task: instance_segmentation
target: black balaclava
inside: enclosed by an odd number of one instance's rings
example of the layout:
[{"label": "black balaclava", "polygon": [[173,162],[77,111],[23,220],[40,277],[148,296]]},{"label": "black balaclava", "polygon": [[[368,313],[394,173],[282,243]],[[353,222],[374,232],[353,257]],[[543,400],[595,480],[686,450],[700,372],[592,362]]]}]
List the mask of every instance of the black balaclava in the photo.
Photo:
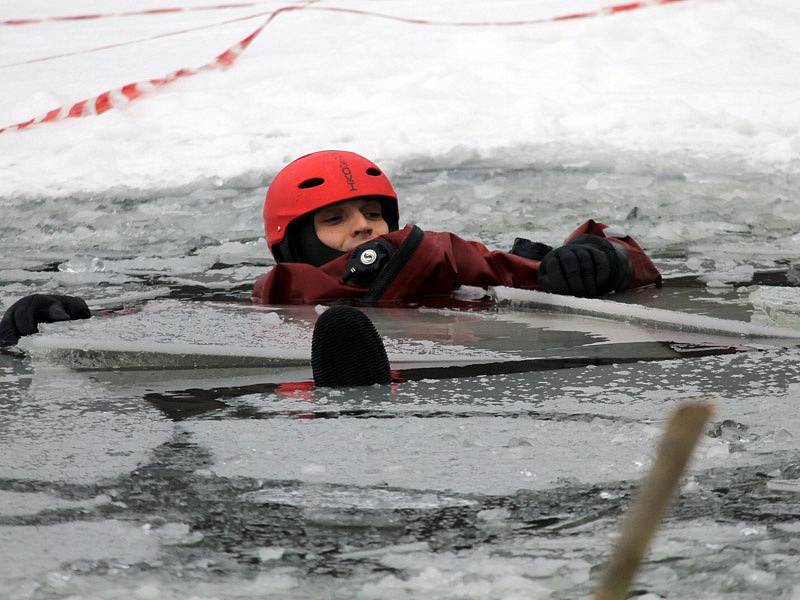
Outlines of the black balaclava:
[{"label": "black balaclava", "polygon": [[303,216],[292,224],[288,232],[290,252],[292,256],[287,258],[293,262],[302,262],[318,267],[346,253],[330,247],[323,243],[318,237],[315,230],[313,213]]}]

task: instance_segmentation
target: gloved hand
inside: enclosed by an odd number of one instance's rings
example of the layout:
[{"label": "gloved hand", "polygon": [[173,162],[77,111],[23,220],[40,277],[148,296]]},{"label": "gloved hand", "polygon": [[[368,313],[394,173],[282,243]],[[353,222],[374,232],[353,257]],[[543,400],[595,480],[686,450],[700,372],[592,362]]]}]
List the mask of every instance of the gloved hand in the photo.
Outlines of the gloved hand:
[{"label": "gloved hand", "polygon": [[90,318],[91,314],[85,301],[82,298],[62,295],[34,294],[21,298],[8,308],[0,321],[0,346],[7,346],[16,344],[20,337],[38,332],[38,323],[46,323],[69,320]]},{"label": "gloved hand", "polygon": [[621,287],[628,275],[628,264],[622,248],[619,253],[610,242],[600,236],[585,234],[576,238],[567,244],[551,251],[544,256],[540,263],[539,276],[539,286],[542,291],[553,293],[583,297],[596,297]]}]

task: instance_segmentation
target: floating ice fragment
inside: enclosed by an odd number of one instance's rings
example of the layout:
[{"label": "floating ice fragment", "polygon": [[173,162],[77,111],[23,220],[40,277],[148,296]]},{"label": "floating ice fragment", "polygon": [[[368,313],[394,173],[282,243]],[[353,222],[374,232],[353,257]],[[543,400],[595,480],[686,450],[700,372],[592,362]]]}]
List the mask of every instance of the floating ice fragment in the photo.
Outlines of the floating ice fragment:
[{"label": "floating ice fragment", "polygon": [[62,272],[74,273],[93,272],[105,271],[105,264],[101,258],[89,256],[81,256],[79,255],[63,263],[58,266],[58,270]]},{"label": "floating ice fragment", "polygon": [[756,269],[751,265],[740,265],[726,271],[719,271],[702,274],[698,278],[699,281],[706,282],[709,287],[717,287],[737,283],[746,283],[752,281]]},{"label": "floating ice fragment", "polygon": [[454,298],[465,301],[479,300],[487,296],[488,292],[485,288],[473,286],[459,286],[453,293]]},{"label": "floating ice fragment", "polygon": [[796,493],[800,493],[800,480],[796,479],[790,480],[783,479],[785,480],[771,480],[766,483],[767,489],[778,491]]},{"label": "floating ice fragment", "polygon": [[489,523],[494,523],[506,521],[510,516],[510,512],[504,508],[496,508],[494,509],[489,509],[478,512],[476,516],[480,520]]},{"label": "floating ice fragment", "polygon": [[391,490],[371,488],[346,488],[316,484],[311,484],[298,487],[274,487],[244,494],[243,498],[256,503],[276,503],[309,508],[331,508],[373,510],[416,509],[420,510],[452,506],[470,506],[476,503],[471,500],[437,493],[406,490]]},{"label": "floating ice fragment", "polygon": [[787,326],[797,326],[800,322],[800,287],[756,286],[749,295],[749,301],[759,312],[761,317],[771,323]]},{"label": "floating ice fragment", "polygon": [[681,493],[690,493],[698,491],[700,488],[698,481],[693,477],[689,477],[685,482],[681,488]]},{"label": "floating ice fragment", "polygon": [[260,562],[266,562],[272,560],[277,560],[283,557],[285,549],[281,547],[265,547],[258,549],[258,557]]},{"label": "floating ice fragment", "polygon": [[717,289],[726,289],[732,287],[732,283],[727,282],[719,279],[707,279],[706,282],[707,287],[712,290]]},{"label": "floating ice fragment", "polygon": [[109,504],[112,500],[106,495],[99,495],[92,499],[72,501],[63,499],[49,494],[24,492],[0,491],[0,515],[5,517],[25,515],[33,515],[44,510],[76,509]]}]

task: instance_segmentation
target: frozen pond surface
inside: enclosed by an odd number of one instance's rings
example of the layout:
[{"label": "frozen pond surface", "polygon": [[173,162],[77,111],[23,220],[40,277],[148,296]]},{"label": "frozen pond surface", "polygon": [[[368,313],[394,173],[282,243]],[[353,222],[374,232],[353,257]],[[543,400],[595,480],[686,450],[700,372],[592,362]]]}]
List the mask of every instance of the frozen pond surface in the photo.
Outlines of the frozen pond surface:
[{"label": "frozen pond surface", "polygon": [[[378,388],[328,391],[276,384],[308,380],[307,369],[277,375],[250,369],[156,372],[75,371],[47,361],[0,354],[0,594],[10,598],[577,598],[592,591],[636,484],[648,465],[664,419],[682,399],[708,395],[719,408],[676,505],[635,587],[645,598],[795,598],[800,596],[800,416],[800,350],[768,347],[746,353],[453,379],[424,378]],[[785,275],[754,281],[751,268],[785,267],[799,256],[797,181],[722,164],[681,161],[651,165],[643,157],[599,157],[579,165],[521,164],[518,158],[476,159],[467,154],[450,156],[451,164],[409,160],[394,175],[407,219],[431,229],[448,229],[507,249],[517,234],[555,244],[587,216],[626,227],[641,239],[667,274],[707,271],[706,278],[623,296],[622,300],[744,320],[779,317],[792,325],[797,298]],[[129,190],[78,198],[0,198],[0,300],[2,306],[27,293],[51,290],[84,296],[93,307],[152,304],[139,315],[103,319],[48,328],[49,333],[82,331],[119,340],[197,338],[216,344],[243,327],[233,311],[219,322],[192,320],[192,300],[247,300],[251,283],[270,263],[260,233],[261,183],[222,181],[217,185],[178,190]],[[501,309],[480,314],[449,311],[371,312],[384,335],[433,347],[539,356],[665,357],[661,334],[600,322],[559,326],[559,320]],[[291,327],[293,344],[306,339],[316,312],[259,310],[267,324]],[[170,330],[160,309],[181,301]]]}]

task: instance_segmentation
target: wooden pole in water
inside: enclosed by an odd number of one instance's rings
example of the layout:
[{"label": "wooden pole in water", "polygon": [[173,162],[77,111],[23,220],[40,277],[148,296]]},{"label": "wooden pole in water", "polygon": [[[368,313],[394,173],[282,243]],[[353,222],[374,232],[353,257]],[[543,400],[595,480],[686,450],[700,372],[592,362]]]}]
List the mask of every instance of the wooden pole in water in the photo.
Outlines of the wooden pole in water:
[{"label": "wooden pole in water", "polygon": [[682,406],[673,413],[660,443],[654,464],[640,487],[639,494],[629,512],[616,547],[594,600],[624,600],[635,573],[642,560],[679,484],[680,479],[713,411],[713,406],[706,402],[692,402]]}]

